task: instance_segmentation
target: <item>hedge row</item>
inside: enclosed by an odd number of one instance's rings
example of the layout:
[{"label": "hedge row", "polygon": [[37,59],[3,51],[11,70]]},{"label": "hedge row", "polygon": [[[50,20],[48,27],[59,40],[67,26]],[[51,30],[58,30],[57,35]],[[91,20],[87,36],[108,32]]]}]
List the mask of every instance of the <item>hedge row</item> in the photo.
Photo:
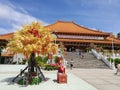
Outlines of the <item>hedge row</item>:
[{"label": "hedge row", "polygon": [[45,70],[49,70],[47,71],[53,70],[57,70],[59,68],[57,66],[53,66],[47,65],[46,67],[45,65]]},{"label": "hedge row", "polygon": [[111,58],[107,58],[108,61],[115,62],[115,68],[116,66],[116,65],[120,63],[120,58],[114,58],[116,59]]}]

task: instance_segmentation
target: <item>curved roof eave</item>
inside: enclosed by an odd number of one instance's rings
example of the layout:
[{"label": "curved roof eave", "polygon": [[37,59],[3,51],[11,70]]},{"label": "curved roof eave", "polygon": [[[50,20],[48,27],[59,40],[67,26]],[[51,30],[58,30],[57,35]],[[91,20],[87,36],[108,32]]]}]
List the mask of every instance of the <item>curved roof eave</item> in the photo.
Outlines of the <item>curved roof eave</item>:
[{"label": "curved roof eave", "polygon": [[91,35],[89,34],[96,35],[101,35],[110,36],[110,33],[103,32],[98,30],[94,30],[81,26],[77,24],[72,21],[73,22],[60,21],[58,21],[54,23],[47,26],[44,26],[49,29],[50,29],[50,31],[54,32],[67,33],[71,33],[84,34],[88,34]]}]

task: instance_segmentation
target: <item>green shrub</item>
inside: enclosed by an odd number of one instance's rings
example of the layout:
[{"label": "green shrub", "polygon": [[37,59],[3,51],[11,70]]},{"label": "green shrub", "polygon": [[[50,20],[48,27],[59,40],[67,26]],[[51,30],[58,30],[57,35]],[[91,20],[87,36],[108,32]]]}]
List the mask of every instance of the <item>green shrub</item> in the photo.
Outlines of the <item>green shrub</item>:
[{"label": "green shrub", "polygon": [[[29,85],[36,85],[40,83],[41,81],[42,83],[42,78],[40,77],[38,78],[32,78],[31,82],[29,82]],[[23,85],[24,83],[23,84],[23,79],[20,79],[18,82],[19,85]]]},{"label": "green shrub", "polygon": [[[48,58],[48,56],[45,56],[43,59],[41,56],[37,56],[36,58],[35,56],[35,59],[38,65],[44,67],[46,65]],[[30,58],[28,58],[28,64],[30,62]]]},{"label": "green shrub", "polygon": [[118,50],[119,55],[120,54],[120,50]]},{"label": "green shrub", "polygon": [[23,79],[20,79],[18,82],[18,84],[23,85]]},{"label": "green shrub", "polygon": [[39,57],[35,57],[35,60],[38,62],[36,63],[41,62],[42,62],[42,57],[38,56]]},{"label": "green shrub", "polygon": [[44,69],[49,71],[50,69],[50,67],[44,67],[46,68]]},{"label": "green shrub", "polygon": [[38,78],[33,78],[31,82],[28,84],[32,85],[36,85],[39,84],[42,80],[42,78],[40,77]]},{"label": "green shrub", "polygon": [[48,59],[48,56],[45,56],[42,61],[45,63],[47,63]]},{"label": "green shrub", "polygon": [[107,58],[109,62],[110,61],[115,63],[115,68],[119,62],[120,64],[120,58],[114,58],[116,59],[111,58]]},{"label": "green shrub", "polygon": [[120,58],[115,58],[115,66],[116,68],[118,63],[119,65],[120,61]]},{"label": "green shrub", "polygon": [[49,67],[50,69],[50,65],[46,65],[45,68],[45,70],[50,70]]},{"label": "green shrub", "polygon": [[59,57],[57,56],[55,56],[55,63],[58,63]]},{"label": "green shrub", "polygon": [[27,62],[24,60],[23,59],[22,64],[25,64]]},{"label": "green shrub", "polygon": [[38,67],[39,66],[43,66],[43,62],[37,62]]},{"label": "green shrub", "polygon": [[45,68],[45,70],[49,70],[47,71],[53,70],[57,70],[58,68],[59,67],[55,66],[46,65]]},{"label": "green shrub", "polygon": [[113,62],[114,62],[114,59],[112,58],[107,58],[108,61]]},{"label": "green shrub", "polygon": [[28,60],[28,64],[30,62],[30,58],[28,58],[27,62]]},{"label": "green shrub", "polygon": [[54,70],[58,70],[58,67],[54,67],[53,66]]},{"label": "green shrub", "polygon": [[51,67],[49,67],[49,70],[53,70],[53,68]]},{"label": "green shrub", "polygon": [[43,62],[42,57],[38,56],[39,57],[35,57],[35,59],[38,65],[44,67],[45,63]]}]

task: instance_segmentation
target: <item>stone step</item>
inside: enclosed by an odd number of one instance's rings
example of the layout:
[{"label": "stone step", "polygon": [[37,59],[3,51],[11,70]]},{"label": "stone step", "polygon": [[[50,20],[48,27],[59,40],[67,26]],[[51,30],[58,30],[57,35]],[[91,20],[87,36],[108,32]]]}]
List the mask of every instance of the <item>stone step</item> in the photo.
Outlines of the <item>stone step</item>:
[{"label": "stone step", "polygon": [[65,56],[65,58],[68,62],[69,63],[72,58],[74,62],[73,64],[75,68],[105,68],[105,69],[109,67],[102,61],[95,58],[92,54],[88,53],[84,53],[84,58],[83,59],[75,52],[67,52],[67,56]]}]

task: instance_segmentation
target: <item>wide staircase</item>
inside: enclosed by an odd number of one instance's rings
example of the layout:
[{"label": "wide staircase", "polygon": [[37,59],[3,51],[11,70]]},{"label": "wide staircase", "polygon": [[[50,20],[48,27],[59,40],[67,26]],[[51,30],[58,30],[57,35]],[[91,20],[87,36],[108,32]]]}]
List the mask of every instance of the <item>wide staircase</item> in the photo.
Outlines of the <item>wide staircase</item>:
[{"label": "wide staircase", "polygon": [[108,66],[101,60],[96,59],[93,55],[89,53],[84,53],[83,56],[84,54],[84,58],[81,58],[80,55],[75,52],[67,52],[67,56],[66,54],[65,59],[66,59],[68,63],[68,66],[69,68],[70,60],[73,59],[73,67],[76,68],[97,68],[108,69]]}]

